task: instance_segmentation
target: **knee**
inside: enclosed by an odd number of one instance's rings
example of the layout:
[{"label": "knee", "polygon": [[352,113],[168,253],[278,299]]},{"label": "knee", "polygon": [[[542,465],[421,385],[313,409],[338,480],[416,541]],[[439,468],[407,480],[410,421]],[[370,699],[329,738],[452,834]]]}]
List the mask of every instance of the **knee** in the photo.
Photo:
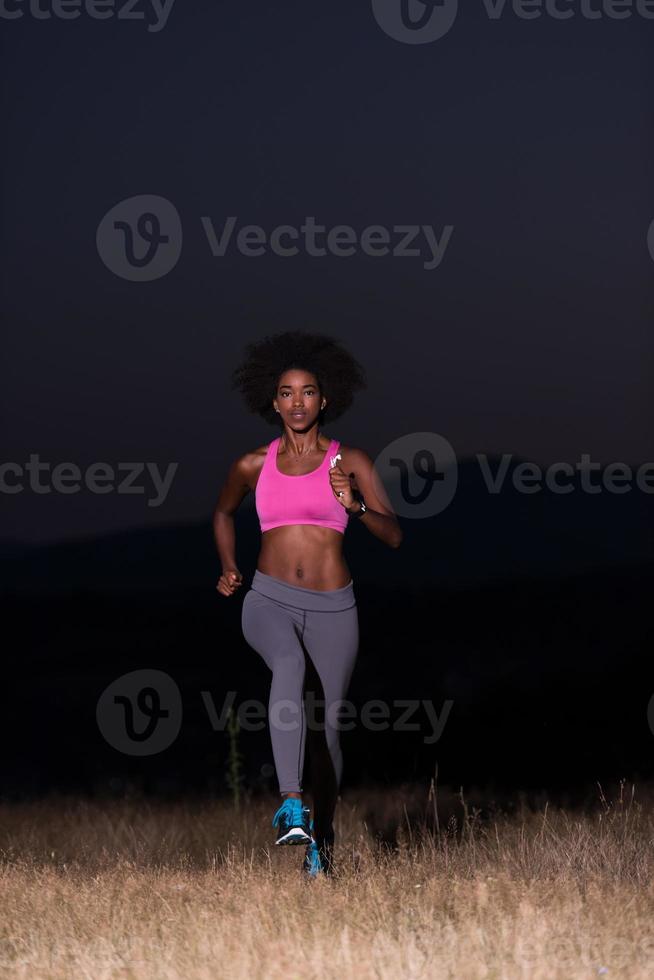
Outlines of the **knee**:
[{"label": "knee", "polygon": [[273,675],[275,680],[281,680],[285,682],[291,682],[295,684],[303,685],[304,681],[306,666],[302,652],[289,649],[276,656],[273,665]]},{"label": "knee", "polygon": [[305,721],[301,704],[295,698],[277,698],[271,697],[268,714],[270,729],[281,733],[294,733],[305,730]]}]

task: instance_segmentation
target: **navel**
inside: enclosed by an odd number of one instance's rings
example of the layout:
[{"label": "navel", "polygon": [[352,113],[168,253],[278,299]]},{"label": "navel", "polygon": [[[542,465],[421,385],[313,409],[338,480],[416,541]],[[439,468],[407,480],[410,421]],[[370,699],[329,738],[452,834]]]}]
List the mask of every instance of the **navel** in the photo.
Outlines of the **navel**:
[{"label": "navel", "polygon": [[304,572],[302,567],[298,566],[296,569],[296,575],[299,579],[303,578]]}]

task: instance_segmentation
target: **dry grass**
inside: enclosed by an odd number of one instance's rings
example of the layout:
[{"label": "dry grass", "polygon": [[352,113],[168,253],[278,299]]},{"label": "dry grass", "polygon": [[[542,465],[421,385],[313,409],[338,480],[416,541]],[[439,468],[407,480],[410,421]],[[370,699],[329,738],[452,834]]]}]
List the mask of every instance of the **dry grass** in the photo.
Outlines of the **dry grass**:
[{"label": "dry grass", "polygon": [[339,876],[336,880],[305,880],[300,873],[303,848],[274,848],[270,821],[279,798],[257,799],[236,811],[226,802],[154,804],[142,799],[103,802],[59,799],[0,805],[0,975],[21,978],[244,978],[458,978],[651,978],[654,974],[653,805],[623,785],[614,801],[599,800],[596,812],[520,807],[517,813],[462,808],[455,799],[409,787],[347,795],[339,805],[337,821]]}]

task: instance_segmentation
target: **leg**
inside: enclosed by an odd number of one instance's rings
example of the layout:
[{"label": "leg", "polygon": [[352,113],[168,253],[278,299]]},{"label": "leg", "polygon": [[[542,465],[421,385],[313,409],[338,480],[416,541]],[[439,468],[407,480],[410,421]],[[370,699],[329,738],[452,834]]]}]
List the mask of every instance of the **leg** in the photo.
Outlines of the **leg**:
[{"label": "leg", "polygon": [[305,677],[305,657],[299,637],[302,620],[302,611],[294,612],[251,589],[243,599],[241,623],[244,637],[249,646],[259,653],[273,673],[268,706],[271,743],[281,795],[301,797],[306,731],[307,727],[302,694]]},{"label": "leg", "polygon": [[334,814],[342,776],[343,761],[338,724],[337,703],[346,697],[358,650],[359,640],[358,611],[356,606],[337,612],[325,612],[307,611],[302,639],[308,658],[306,687],[313,700],[324,701],[324,707],[311,712],[311,723],[308,727],[310,774],[314,808],[314,827],[317,838],[331,835]]},{"label": "leg", "polygon": [[[310,721],[307,731],[307,745],[309,768],[309,777],[314,807],[314,828],[318,839],[330,832],[337,800],[338,789],[337,768],[334,763],[327,741],[325,728],[325,703],[326,699],[321,680],[312,661],[308,658],[305,688],[307,697],[306,706],[306,714]],[[340,745],[335,754],[340,753]]]}]

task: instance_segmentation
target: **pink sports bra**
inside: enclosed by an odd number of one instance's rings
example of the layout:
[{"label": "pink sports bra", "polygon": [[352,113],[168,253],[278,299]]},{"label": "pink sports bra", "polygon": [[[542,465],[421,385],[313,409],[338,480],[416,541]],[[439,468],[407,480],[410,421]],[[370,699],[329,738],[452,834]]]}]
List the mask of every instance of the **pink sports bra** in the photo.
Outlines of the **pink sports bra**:
[{"label": "pink sports bra", "polygon": [[350,518],[336,498],[329,480],[330,457],[337,454],[341,442],[332,439],[323,461],[317,469],[308,473],[294,476],[281,473],[277,466],[277,452],[281,435],[271,441],[255,488],[255,504],[262,532],[281,525],[311,524],[327,527],[343,534]]}]

